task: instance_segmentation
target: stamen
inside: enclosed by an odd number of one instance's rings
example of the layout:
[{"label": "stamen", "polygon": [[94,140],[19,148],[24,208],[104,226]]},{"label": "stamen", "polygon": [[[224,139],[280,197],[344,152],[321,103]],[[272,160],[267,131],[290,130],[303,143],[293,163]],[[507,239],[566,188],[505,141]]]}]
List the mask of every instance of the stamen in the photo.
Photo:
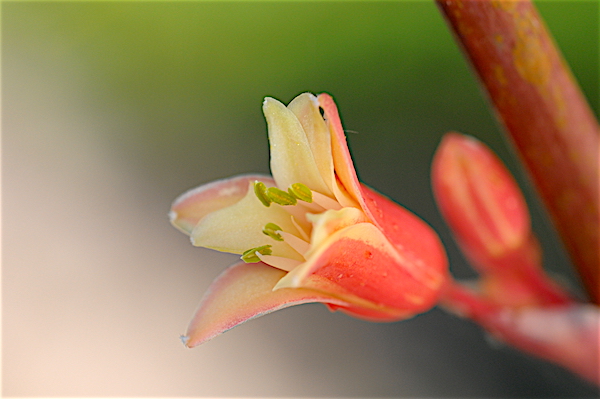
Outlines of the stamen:
[{"label": "stamen", "polygon": [[291,216],[291,220],[294,225],[299,232],[303,240],[308,242],[310,239],[307,233],[306,232],[300,225],[294,216]]},{"label": "stamen", "polygon": [[283,257],[267,255],[263,255],[257,254],[261,261],[269,265],[274,267],[288,272],[292,270],[302,263],[297,260]]},{"label": "stamen", "polygon": [[313,192],[313,201],[317,204],[321,206],[326,209],[340,210],[342,207],[340,203],[333,199],[322,194],[317,192]]},{"label": "stamen", "polygon": [[267,235],[277,241],[282,241],[284,240],[282,236],[278,233],[276,232],[282,230],[279,226],[273,223],[267,223],[262,231],[265,235]]},{"label": "stamen", "polygon": [[269,207],[272,201],[269,198],[267,194],[267,190],[266,185],[262,182],[258,181],[254,181],[254,190],[255,194],[261,202],[261,203],[267,207]]},{"label": "stamen", "polygon": [[246,263],[256,263],[261,261],[259,257],[256,254],[256,252],[263,255],[272,255],[271,245],[265,245],[260,247],[252,248],[242,253],[241,259]]},{"label": "stamen", "polygon": [[305,185],[301,183],[294,183],[296,184],[292,184],[288,189],[288,192],[292,195],[298,199],[308,203],[312,203],[312,191]]},{"label": "stamen", "polygon": [[271,187],[265,192],[269,200],[280,205],[297,205],[297,200],[294,196],[289,194],[289,193],[279,189],[275,187]]},{"label": "stamen", "polygon": [[292,234],[281,231],[280,233],[282,236],[285,242],[289,245],[300,254],[303,255],[308,251],[310,247],[309,243],[296,236]]}]

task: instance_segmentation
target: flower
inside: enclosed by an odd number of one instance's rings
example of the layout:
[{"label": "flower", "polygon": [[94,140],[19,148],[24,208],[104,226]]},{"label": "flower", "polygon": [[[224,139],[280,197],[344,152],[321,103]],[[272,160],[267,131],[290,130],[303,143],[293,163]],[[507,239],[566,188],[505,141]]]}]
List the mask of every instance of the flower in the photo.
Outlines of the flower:
[{"label": "flower", "polygon": [[494,153],[475,138],[457,133],[449,133],[444,137],[437,150],[432,163],[432,186],[438,206],[462,251],[471,264],[480,273],[479,286],[481,293],[498,304],[511,307],[567,304],[572,299],[543,272],[541,249],[531,228],[529,212],[523,194],[510,173]]},{"label": "flower", "polygon": [[432,168],[432,184],[438,205],[464,255],[479,274],[477,281],[467,286],[451,280],[444,289],[440,304],[450,311],[473,320],[498,339],[530,353],[568,368],[596,384],[600,383],[600,375],[598,371],[600,348],[600,310],[597,306],[576,302],[565,289],[551,279],[543,270],[541,249],[531,228],[529,212],[522,193],[511,174],[490,149],[476,139],[456,133],[449,133],[443,139],[434,157]]},{"label": "flower", "polygon": [[173,225],[190,236],[193,245],[241,255],[242,262],[230,267],[213,282],[189,326],[183,341],[189,347],[196,346],[245,321],[282,308],[303,303],[318,302],[356,317],[374,321],[397,321],[423,312],[434,306],[447,279],[447,262],[444,250],[437,236],[429,226],[409,211],[360,183],[355,172],[335,103],[329,95],[304,93],[295,98],[287,107],[273,98],[264,99],[263,109],[268,125],[272,176],[243,175],[203,185],[184,194],[174,201],[170,216]]}]

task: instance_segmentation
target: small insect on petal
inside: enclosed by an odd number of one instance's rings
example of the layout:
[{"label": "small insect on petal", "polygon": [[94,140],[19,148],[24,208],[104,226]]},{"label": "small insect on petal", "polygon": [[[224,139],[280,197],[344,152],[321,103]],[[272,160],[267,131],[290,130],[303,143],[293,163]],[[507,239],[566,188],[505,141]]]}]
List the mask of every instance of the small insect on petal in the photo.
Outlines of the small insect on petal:
[{"label": "small insect on petal", "polygon": [[312,191],[305,185],[301,183],[294,183],[288,188],[288,192],[296,198],[300,200],[308,203],[312,203]]},{"label": "small insect on petal", "polygon": [[267,207],[269,207],[272,201],[271,201],[267,195],[267,190],[266,185],[262,182],[258,181],[254,181],[254,190],[255,194],[257,197],[261,202],[263,204]]},{"label": "small insect on petal", "polygon": [[271,202],[273,202],[283,206],[288,205],[297,205],[297,198],[287,192],[286,192],[275,187],[272,187],[267,190],[266,194]]},{"label": "small insect on petal", "polygon": [[265,245],[258,247],[249,249],[242,254],[241,259],[246,263],[256,263],[261,261],[259,257],[255,254],[257,252],[263,255],[272,255],[271,245]]},{"label": "small insect on petal", "polygon": [[273,223],[269,223],[267,224],[266,224],[262,232],[266,235],[267,235],[277,241],[284,241],[283,237],[278,233],[276,232],[282,230],[279,226]]}]

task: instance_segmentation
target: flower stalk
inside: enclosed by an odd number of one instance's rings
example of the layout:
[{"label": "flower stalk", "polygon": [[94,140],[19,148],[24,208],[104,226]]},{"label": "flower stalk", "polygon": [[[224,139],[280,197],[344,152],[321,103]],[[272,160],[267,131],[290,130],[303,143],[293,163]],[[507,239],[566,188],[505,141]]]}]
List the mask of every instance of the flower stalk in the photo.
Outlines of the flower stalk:
[{"label": "flower stalk", "polygon": [[466,286],[454,281],[447,285],[439,303],[453,313],[473,320],[498,339],[529,353],[564,366],[593,382],[600,383],[599,357],[600,351],[600,310],[597,306],[579,303],[562,287],[545,274],[543,269],[542,254],[530,224],[527,206],[516,183],[508,171],[492,151],[476,139],[451,132],[445,136],[435,154],[432,167],[432,184],[438,206],[464,255],[479,275],[476,283]]}]

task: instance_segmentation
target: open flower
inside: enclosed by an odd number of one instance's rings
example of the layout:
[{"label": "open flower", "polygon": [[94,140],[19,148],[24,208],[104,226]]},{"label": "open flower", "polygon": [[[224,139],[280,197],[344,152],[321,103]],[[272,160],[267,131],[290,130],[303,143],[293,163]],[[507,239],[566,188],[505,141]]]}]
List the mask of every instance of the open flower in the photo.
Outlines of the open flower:
[{"label": "open flower", "polygon": [[244,175],[203,185],[182,195],[172,204],[171,217],[172,224],[190,236],[194,245],[241,255],[242,262],[230,267],[214,281],[189,326],[184,341],[191,348],[247,320],[289,306],[311,302],[325,303],[332,310],[339,310],[360,318],[376,321],[396,321],[426,311],[434,305],[447,278],[447,260],[439,239],[430,227],[412,213],[358,182],[335,104],[330,96],[305,93],[295,98],[287,107],[275,99],[266,98],[262,107],[268,124],[272,176]]}]

